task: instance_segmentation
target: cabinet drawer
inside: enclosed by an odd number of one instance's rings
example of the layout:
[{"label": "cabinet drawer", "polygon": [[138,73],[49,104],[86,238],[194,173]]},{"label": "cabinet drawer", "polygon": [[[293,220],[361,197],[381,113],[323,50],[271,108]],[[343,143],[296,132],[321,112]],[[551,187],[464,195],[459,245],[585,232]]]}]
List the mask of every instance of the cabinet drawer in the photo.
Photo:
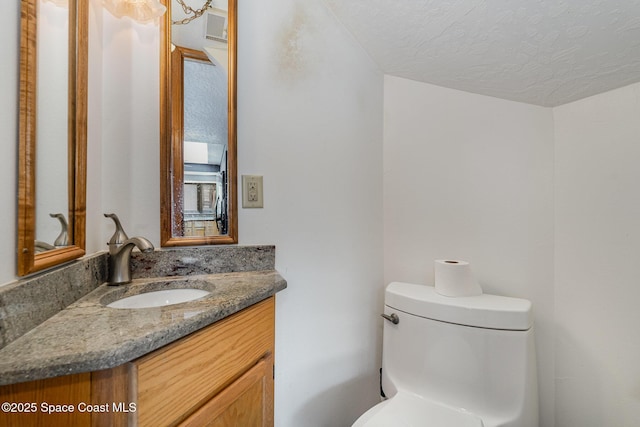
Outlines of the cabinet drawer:
[{"label": "cabinet drawer", "polygon": [[272,352],[274,339],[274,298],[272,297],[246,309],[131,363],[131,389],[137,397],[137,411],[134,415],[139,426],[153,426],[174,425],[183,420],[212,397],[256,364],[264,355]]}]

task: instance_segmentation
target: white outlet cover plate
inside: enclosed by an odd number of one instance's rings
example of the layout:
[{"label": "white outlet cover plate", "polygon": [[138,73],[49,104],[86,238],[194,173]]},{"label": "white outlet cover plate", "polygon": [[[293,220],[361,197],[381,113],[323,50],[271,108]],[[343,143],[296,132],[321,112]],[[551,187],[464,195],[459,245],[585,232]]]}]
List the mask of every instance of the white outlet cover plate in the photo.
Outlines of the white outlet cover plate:
[{"label": "white outlet cover plate", "polygon": [[242,175],[242,208],[263,208],[263,177],[256,175]]}]

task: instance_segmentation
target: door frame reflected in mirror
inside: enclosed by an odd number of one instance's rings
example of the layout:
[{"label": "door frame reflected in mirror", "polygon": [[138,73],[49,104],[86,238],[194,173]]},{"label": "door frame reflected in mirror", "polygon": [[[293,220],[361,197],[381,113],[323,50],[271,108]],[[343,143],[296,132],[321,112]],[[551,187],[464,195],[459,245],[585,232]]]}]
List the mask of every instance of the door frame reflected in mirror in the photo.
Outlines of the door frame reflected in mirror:
[{"label": "door frame reflected in mirror", "polygon": [[18,198],[17,275],[22,276],[48,268],[83,256],[85,252],[86,192],[86,153],[87,113],[88,3],[80,0],[69,0],[69,33],[68,148],[68,237],[69,245],[36,253],[36,177],[37,169],[36,160],[37,140],[36,125],[37,103],[37,22],[38,0],[21,0],[20,91],[19,109]]},{"label": "door frame reflected in mirror", "polygon": [[182,85],[172,84],[176,79],[176,73],[172,72],[177,65],[173,60],[171,32],[172,25],[171,0],[160,0],[167,7],[167,11],[161,19],[160,26],[160,154],[161,246],[189,246],[219,244],[233,244],[238,242],[237,185],[237,139],[236,135],[237,47],[237,0],[228,0],[228,27],[227,32],[228,54],[228,132],[226,185],[227,197],[227,233],[223,235],[197,236],[185,236],[178,232],[183,229],[182,196],[184,182],[183,145],[183,122]]}]

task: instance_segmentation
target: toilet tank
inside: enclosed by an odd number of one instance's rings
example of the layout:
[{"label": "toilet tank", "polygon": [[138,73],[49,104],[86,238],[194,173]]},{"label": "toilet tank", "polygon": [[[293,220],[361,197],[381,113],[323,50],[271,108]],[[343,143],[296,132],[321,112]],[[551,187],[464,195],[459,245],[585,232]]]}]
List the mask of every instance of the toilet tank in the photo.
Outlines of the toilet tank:
[{"label": "toilet tank", "polygon": [[481,417],[485,427],[502,426],[537,427],[537,380],[531,303],[527,300],[483,294],[479,296],[453,298],[440,295],[430,286],[393,282],[386,288],[384,314],[398,316],[399,323],[384,321],[382,387],[386,397],[391,397],[399,390],[407,391],[444,405],[469,411]]}]

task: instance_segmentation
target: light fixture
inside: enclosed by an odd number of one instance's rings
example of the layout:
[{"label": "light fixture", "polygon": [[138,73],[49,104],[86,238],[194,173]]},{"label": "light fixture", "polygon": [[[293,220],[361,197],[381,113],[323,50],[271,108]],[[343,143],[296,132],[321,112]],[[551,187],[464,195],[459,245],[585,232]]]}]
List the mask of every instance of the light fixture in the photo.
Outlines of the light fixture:
[{"label": "light fixture", "polygon": [[54,4],[59,7],[67,7],[68,5],[68,0],[43,0],[46,2],[50,2]]},{"label": "light fixture", "polygon": [[166,7],[157,0],[103,0],[103,3],[106,9],[113,15],[119,18],[127,16],[141,23],[145,23],[153,20],[158,17],[163,15],[166,11]]}]

